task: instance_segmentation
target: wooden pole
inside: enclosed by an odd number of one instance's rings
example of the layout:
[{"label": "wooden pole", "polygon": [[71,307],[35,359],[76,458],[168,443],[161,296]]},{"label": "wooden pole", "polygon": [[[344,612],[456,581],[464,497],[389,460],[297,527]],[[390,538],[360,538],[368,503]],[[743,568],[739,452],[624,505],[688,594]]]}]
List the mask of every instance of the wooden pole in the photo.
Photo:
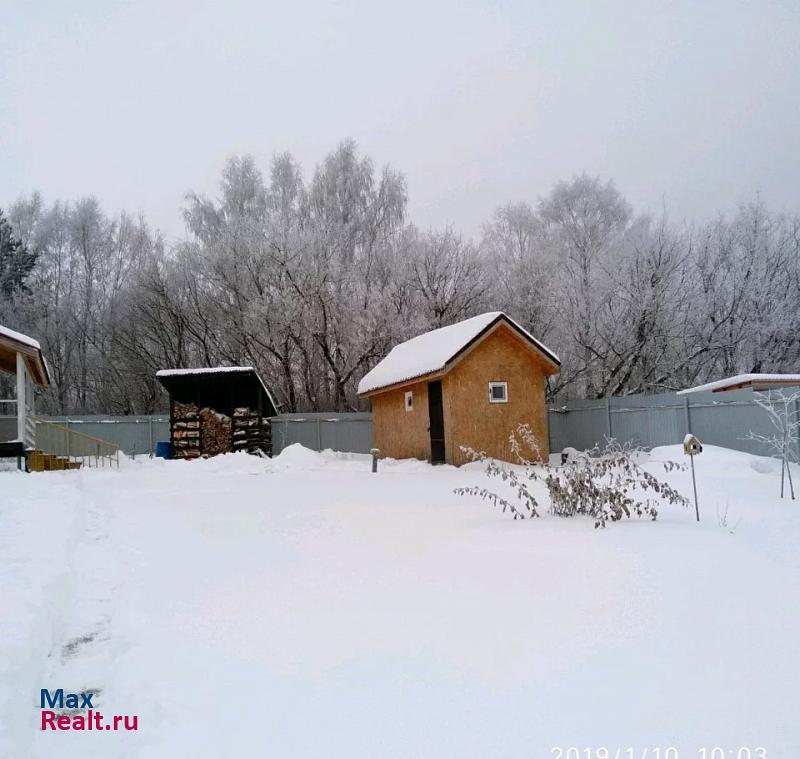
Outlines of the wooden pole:
[{"label": "wooden pole", "polygon": [[[794,413],[793,420],[796,425],[800,419],[800,399],[795,395],[794,406]],[[796,443],[797,451],[796,451],[798,463],[800,463],[800,434],[798,434],[797,427],[795,427],[795,433],[797,437],[795,441]]]},{"label": "wooden pole", "polygon": [[16,385],[17,407],[17,438],[24,446],[26,442],[26,371],[23,354],[17,351],[16,356]]},{"label": "wooden pole", "polygon": [[784,493],[785,471],[786,463],[785,458],[782,457],[781,485],[781,491],[780,496],[782,500],[784,497]]},{"label": "wooden pole", "polygon": [[782,462],[781,485],[781,499],[785,498],[784,497],[784,491],[785,473],[788,466],[787,464],[786,447],[787,445],[786,440],[787,434],[787,430],[785,427],[784,432],[782,451]]},{"label": "wooden pole", "polygon": [[686,434],[691,434],[691,418],[690,411],[689,396],[685,394],[684,398],[685,424],[686,430]]},{"label": "wooden pole", "polygon": [[698,499],[697,493],[695,472],[694,461],[694,455],[690,456],[693,485],[694,497],[695,501],[696,513],[696,521],[700,522]]}]

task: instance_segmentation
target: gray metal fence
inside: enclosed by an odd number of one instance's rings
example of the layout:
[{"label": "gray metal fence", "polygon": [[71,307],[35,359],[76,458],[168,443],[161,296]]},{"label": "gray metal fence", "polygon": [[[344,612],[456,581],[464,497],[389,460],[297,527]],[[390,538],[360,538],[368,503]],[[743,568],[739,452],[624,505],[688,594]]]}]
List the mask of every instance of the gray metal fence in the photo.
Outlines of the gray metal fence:
[{"label": "gray metal fence", "polygon": [[372,414],[365,412],[352,412],[350,413],[292,413],[282,414],[271,418],[272,451],[275,456],[290,444],[299,443],[308,448],[315,450],[333,449],[339,451],[362,453],[369,453],[372,443]]},{"label": "gray metal fence", "polygon": [[[372,446],[372,414],[364,412],[348,413],[304,413],[284,414],[271,418],[273,454],[277,454],[288,445],[299,442],[306,447],[316,450],[329,449],[367,454]],[[129,455],[150,454],[158,441],[170,441],[169,417],[165,415],[139,416],[67,415],[42,417],[46,420],[104,440],[117,445],[121,451]]]},{"label": "gray metal fence", "polygon": [[[748,389],[722,393],[638,395],[598,400],[575,400],[549,408],[550,451],[557,452],[568,446],[583,450],[601,444],[609,437],[646,448],[680,443],[687,432],[697,435],[703,442],[761,455],[769,453],[762,444],[746,439],[749,432],[766,435],[775,434],[765,412],[755,404],[753,391]],[[368,453],[372,445],[372,414],[364,412],[348,413],[302,413],[282,414],[272,418],[272,447],[274,456],[290,444],[297,443],[314,450],[330,449],[347,452]],[[145,454],[153,451],[156,442],[170,440],[168,416],[80,416],[70,415],[46,419],[116,444],[126,454]]]},{"label": "gray metal fence", "polygon": [[645,448],[680,443],[689,431],[705,443],[762,455],[770,453],[764,445],[746,438],[750,432],[765,435],[775,434],[764,409],[756,405],[753,390],[747,389],[721,393],[704,392],[681,395],[670,393],[655,395],[638,395],[589,401],[577,400],[549,409],[550,451],[557,452],[568,446],[581,450],[601,444],[609,437]]},{"label": "gray metal fence", "polygon": [[67,415],[42,417],[46,420],[103,440],[116,445],[120,451],[128,455],[150,454],[154,450],[156,441],[170,441],[169,417],[165,415],[147,416]]}]

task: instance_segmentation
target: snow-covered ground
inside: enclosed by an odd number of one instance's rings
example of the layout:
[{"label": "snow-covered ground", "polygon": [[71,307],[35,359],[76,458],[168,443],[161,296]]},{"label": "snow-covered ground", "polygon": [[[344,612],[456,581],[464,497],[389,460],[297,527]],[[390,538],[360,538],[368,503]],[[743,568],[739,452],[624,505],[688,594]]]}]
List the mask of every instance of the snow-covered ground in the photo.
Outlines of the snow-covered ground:
[{"label": "snow-covered ground", "polygon": [[[770,759],[800,757],[800,502],[778,499],[780,466],[769,460],[709,447],[697,460],[702,523],[695,523],[693,508],[664,507],[657,522],[632,519],[597,531],[587,519],[514,521],[482,501],[453,495],[452,488],[482,482],[480,468],[431,467],[419,462],[386,462],[372,475],[368,457],[313,453],[293,446],[271,462],[239,454],[197,462],[126,461],[121,469],[39,474],[0,472],[0,757],[512,757],[551,757],[551,747],[677,747],[682,757],[698,757],[700,747],[766,747]],[[38,691],[58,688],[94,691],[94,707],[105,714],[139,715],[138,732],[41,732]],[[659,460],[683,458],[678,447],[654,449],[648,468],[660,474]],[[690,495],[690,473],[677,471],[664,477]]]}]

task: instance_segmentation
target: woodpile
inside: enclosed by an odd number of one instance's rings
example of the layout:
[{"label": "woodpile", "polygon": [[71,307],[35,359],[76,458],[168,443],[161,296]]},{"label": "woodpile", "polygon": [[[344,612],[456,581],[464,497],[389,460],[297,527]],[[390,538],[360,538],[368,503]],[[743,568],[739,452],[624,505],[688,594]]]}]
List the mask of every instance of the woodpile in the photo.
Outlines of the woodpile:
[{"label": "woodpile", "polygon": [[176,401],[173,405],[172,414],[172,428],[173,458],[195,458],[200,456],[200,424],[199,411],[196,405],[180,403]]},{"label": "woodpile", "polygon": [[202,447],[202,455],[211,456],[232,451],[231,418],[208,408],[204,408],[199,412]]},{"label": "woodpile", "polygon": [[237,451],[271,453],[271,416],[277,413],[271,394],[259,376],[251,367],[216,367],[188,369],[161,370],[156,375],[170,396],[170,438],[172,445],[172,454],[175,458],[190,459],[217,455]]},{"label": "woodpile", "polygon": [[232,418],[207,407],[201,409],[195,404],[174,401],[171,418],[173,451],[173,457],[188,459],[236,451],[254,452],[259,450],[269,454],[271,450],[271,428],[268,418],[262,418],[258,411],[245,407],[236,407]]},{"label": "woodpile", "polygon": [[258,412],[246,407],[237,407],[233,414],[233,451],[243,450],[251,452],[259,450],[269,453],[271,448],[271,428],[268,420],[261,418]]}]

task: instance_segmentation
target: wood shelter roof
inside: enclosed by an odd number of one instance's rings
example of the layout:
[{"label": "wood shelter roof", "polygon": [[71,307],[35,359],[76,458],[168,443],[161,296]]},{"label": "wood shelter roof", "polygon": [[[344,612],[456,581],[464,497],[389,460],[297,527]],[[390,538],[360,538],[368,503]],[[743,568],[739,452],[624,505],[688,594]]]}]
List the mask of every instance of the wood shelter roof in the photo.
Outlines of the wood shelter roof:
[{"label": "wood shelter roof", "polygon": [[0,325],[0,370],[12,374],[16,374],[16,356],[18,352],[22,354],[27,370],[33,381],[38,386],[45,389],[51,383],[47,364],[43,356],[39,342],[28,336]]},{"label": "wood shelter roof", "polygon": [[203,406],[208,406],[222,413],[231,413],[237,407],[256,408],[260,405],[264,417],[277,415],[277,406],[271,392],[253,367],[207,367],[184,369],[170,369],[157,371],[156,377],[172,398],[180,403],[193,403]]}]

